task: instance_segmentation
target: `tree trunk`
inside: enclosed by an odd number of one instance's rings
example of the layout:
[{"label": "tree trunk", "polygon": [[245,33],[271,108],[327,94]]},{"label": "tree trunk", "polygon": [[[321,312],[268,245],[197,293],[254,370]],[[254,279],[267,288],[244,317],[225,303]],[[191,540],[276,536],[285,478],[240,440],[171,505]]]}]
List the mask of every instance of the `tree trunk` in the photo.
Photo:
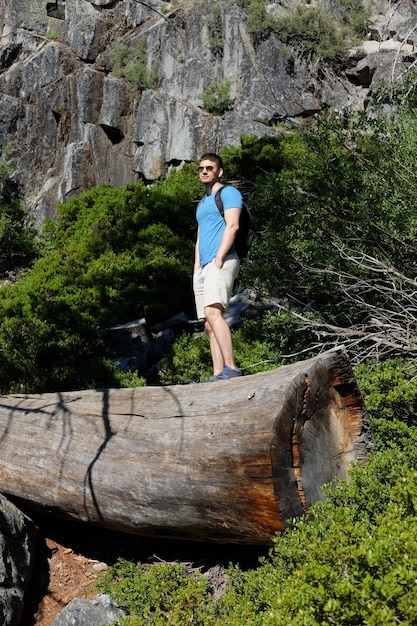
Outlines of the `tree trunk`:
[{"label": "tree trunk", "polygon": [[302,515],[312,503],[323,498],[321,486],[338,476],[346,481],[351,461],[365,459],[374,442],[367,413],[345,352],[343,346],[308,360],[250,376],[212,383],[128,389],[89,390],[35,395],[14,395],[0,398],[0,491],[58,515],[140,535],[180,538],[223,543],[270,544],[275,531],[284,531],[288,519]]}]

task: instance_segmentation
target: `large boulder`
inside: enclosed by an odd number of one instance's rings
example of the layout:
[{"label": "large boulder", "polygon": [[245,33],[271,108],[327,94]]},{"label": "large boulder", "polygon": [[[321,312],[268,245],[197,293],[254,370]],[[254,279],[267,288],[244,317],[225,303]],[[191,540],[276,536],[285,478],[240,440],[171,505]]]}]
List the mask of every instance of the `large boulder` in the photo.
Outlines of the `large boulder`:
[{"label": "large boulder", "polygon": [[30,581],[33,566],[36,538],[36,528],[32,521],[3,496],[0,493],[0,625],[5,626],[18,626],[24,608],[24,597]]}]

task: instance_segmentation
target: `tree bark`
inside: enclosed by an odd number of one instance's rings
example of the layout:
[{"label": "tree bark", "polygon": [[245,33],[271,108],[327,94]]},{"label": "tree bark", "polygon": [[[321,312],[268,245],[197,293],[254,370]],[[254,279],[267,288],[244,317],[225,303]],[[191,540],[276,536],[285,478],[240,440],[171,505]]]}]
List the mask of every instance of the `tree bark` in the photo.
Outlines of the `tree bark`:
[{"label": "tree bark", "polygon": [[212,383],[128,389],[89,390],[35,395],[14,395],[0,398],[0,491],[53,514],[135,534],[206,541],[270,545],[276,531],[283,531],[289,519],[305,514],[313,502],[323,498],[322,485],[337,477],[347,481],[350,464],[355,460],[365,460],[374,442],[368,416],[344,348],[340,347],[308,360],[250,376]]}]

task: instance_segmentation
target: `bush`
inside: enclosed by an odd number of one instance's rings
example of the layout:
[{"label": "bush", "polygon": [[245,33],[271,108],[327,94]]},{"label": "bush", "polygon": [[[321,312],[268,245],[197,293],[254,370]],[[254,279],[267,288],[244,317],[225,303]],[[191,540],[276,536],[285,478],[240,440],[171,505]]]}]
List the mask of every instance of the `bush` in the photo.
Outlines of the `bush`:
[{"label": "bush", "polygon": [[47,391],[120,385],[122,379],[104,358],[101,338],[104,327],[144,317],[152,324],[183,310],[191,311],[193,306],[190,282],[194,242],[193,231],[188,228],[193,210],[191,199],[193,191],[183,189],[181,195],[174,201],[167,188],[163,194],[158,185],[151,191],[139,183],[119,189],[104,185],[81,194],[60,207],[60,216],[53,232],[49,232],[46,252],[16,285],[0,290],[0,344],[3,356],[0,366],[0,387],[3,394],[12,391]]},{"label": "bush", "polygon": [[382,355],[409,354],[415,351],[417,324],[414,289],[416,221],[416,185],[415,166],[417,117],[414,110],[403,105],[391,121],[383,117],[368,119],[365,114],[346,113],[333,120],[324,118],[314,127],[303,133],[283,137],[273,151],[277,154],[275,170],[261,173],[255,179],[256,191],[251,195],[250,204],[254,209],[256,235],[248,260],[242,268],[242,278],[255,289],[272,296],[304,320],[304,328],[316,329],[317,339],[327,346],[348,342],[353,357],[375,354],[375,359]]},{"label": "bush", "polygon": [[301,44],[307,49],[312,51],[322,57],[323,59],[335,57],[346,45],[344,37],[337,25],[332,13],[325,9],[321,6],[315,7],[306,6],[297,4],[290,14],[280,17],[277,21],[275,27],[281,39],[287,43],[296,44]]},{"label": "bush", "polygon": [[369,362],[355,367],[355,375],[360,385],[362,392],[367,397],[367,408],[372,417],[393,421],[400,420],[410,425],[417,425],[417,361],[413,359],[393,359],[377,364]]},{"label": "bush", "polygon": [[247,19],[246,22],[248,30],[251,33],[257,38],[261,38],[271,30],[274,25],[272,17],[266,12],[266,3],[255,0],[249,0],[249,2],[245,2],[246,6]]},{"label": "bush", "polygon": [[216,79],[215,79],[202,94],[198,94],[203,103],[203,108],[212,114],[221,116],[222,115],[233,108],[233,100],[230,96],[230,80],[222,83]]},{"label": "bush", "polygon": [[148,45],[146,40],[141,40],[133,49],[129,50],[123,43],[119,43],[115,48],[112,58],[112,71],[116,77],[125,79],[132,89],[142,90],[157,86],[158,76],[159,64],[155,63],[149,68],[147,62],[147,51]]},{"label": "bush", "polygon": [[37,234],[30,221],[28,212],[23,202],[19,196],[18,191],[11,179],[13,169],[8,157],[12,146],[6,146],[0,154],[0,276],[6,272],[27,266],[35,258],[39,251],[39,245],[37,239]]},{"label": "bush", "polygon": [[221,17],[221,12],[219,4],[213,4],[210,9],[207,13],[205,17],[205,21],[207,25],[209,33],[209,41],[210,47],[214,54],[221,55],[223,52],[223,29]]},{"label": "bush", "polygon": [[371,525],[367,520],[356,520],[349,508],[329,504],[316,506],[314,522],[299,521],[291,534],[277,538],[274,556],[271,565],[246,576],[243,599],[232,594],[221,599],[218,611],[222,613],[222,605],[227,607],[224,617],[228,624],[238,624],[242,618],[245,624],[256,624],[292,626],[300,623],[313,626],[337,624],[342,625],[413,623],[416,619],[416,593],[414,580],[417,572],[417,552],[413,536],[417,529],[416,504],[416,472],[405,472],[393,487],[389,504],[382,515],[376,517]]},{"label": "bush", "polygon": [[301,45],[305,49],[314,53],[325,59],[333,59],[350,46],[359,41],[359,36],[364,36],[366,23],[370,15],[370,10],[365,8],[362,0],[339,0],[332,5],[331,11],[320,2],[317,6],[307,6],[296,4],[291,12],[278,18],[274,25],[274,29],[279,35],[280,39],[293,45]]},{"label": "bush", "polygon": [[164,385],[177,384],[188,384],[194,382],[200,382],[209,378],[212,373],[211,368],[211,356],[208,338],[205,334],[197,338],[193,338],[188,334],[184,333],[174,342],[169,351],[162,359],[159,374],[159,382]]},{"label": "bush", "polygon": [[333,59],[339,54],[358,41],[366,32],[366,23],[370,16],[370,10],[364,6],[362,0],[337,0],[330,5],[320,2],[314,6],[306,6],[297,4],[290,10],[275,20],[267,10],[267,3],[259,0],[237,0],[236,4],[244,10],[247,17],[246,22],[248,31],[254,35],[256,39],[261,39],[272,31],[276,33],[280,40],[296,46],[301,46],[306,50],[320,56],[324,59]]},{"label": "bush", "polygon": [[366,33],[366,26],[371,14],[370,6],[359,0],[336,0],[332,6],[332,10],[342,25],[347,27],[346,33],[348,37],[350,36],[351,41],[356,39],[357,35],[363,37]]},{"label": "bush", "polygon": [[129,613],[130,618],[118,620],[119,624],[157,624],[161,626],[178,625],[189,623],[196,623],[193,618],[200,606],[210,598],[210,591],[207,579],[197,570],[192,570],[184,564],[159,564],[150,566],[135,564],[124,559],[120,559],[115,565],[108,570],[104,578],[97,584],[100,592],[109,593],[120,607]]}]

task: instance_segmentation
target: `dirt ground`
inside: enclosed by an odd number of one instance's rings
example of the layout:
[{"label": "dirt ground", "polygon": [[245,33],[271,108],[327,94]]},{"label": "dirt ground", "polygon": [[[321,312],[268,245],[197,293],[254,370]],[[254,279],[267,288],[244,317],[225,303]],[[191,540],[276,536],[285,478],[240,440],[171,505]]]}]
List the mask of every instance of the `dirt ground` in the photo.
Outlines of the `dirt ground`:
[{"label": "dirt ground", "polygon": [[[70,601],[76,598],[86,598],[94,596],[98,593],[93,587],[94,583],[115,559],[113,551],[109,549],[105,536],[101,545],[93,539],[91,529],[86,530],[79,526],[57,522],[55,531],[40,524],[34,568],[26,600],[26,607],[20,626],[50,626],[55,618]],[[101,530],[96,537],[99,541],[101,536]]]},{"label": "dirt ground", "polygon": [[139,537],[77,523],[41,518],[34,518],[38,528],[38,544],[35,564],[27,597],[25,612],[19,626],[51,626],[55,618],[70,601],[76,598],[90,598],[99,593],[94,587],[94,583],[100,575],[121,556],[142,563],[162,562],[186,562],[207,572],[213,585],[215,595],[221,592],[225,583],[222,566],[226,566],[231,562],[239,563],[243,567],[255,567],[260,556],[267,553],[267,548],[244,546],[228,546]]},{"label": "dirt ground", "polygon": [[50,626],[55,618],[72,599],[92,596],[88,591],[100,573],[106,570],[108,566],[106,563],[75,553],[71,548],[64,546],[47,537],[46,545],[51,554],[48,559],[49,567],[49,582],[46,590],[38,605],[34,614],[32,623],[37,626]]},{"label": "dirt ground", "polygon": [[139,561],[145,553],[143,538],[139,542],[142,550],[138,550],[138,538],[78,523],[32,515],[32,517],[38,528],[38,537],[34,567],[26,599],[25,609],[20,626],[50,626],[56,617],[69,602],[76,598],[90,598],[99,593],[94,587],[94,583],[103,572],[121,556],[130,556]]}]

